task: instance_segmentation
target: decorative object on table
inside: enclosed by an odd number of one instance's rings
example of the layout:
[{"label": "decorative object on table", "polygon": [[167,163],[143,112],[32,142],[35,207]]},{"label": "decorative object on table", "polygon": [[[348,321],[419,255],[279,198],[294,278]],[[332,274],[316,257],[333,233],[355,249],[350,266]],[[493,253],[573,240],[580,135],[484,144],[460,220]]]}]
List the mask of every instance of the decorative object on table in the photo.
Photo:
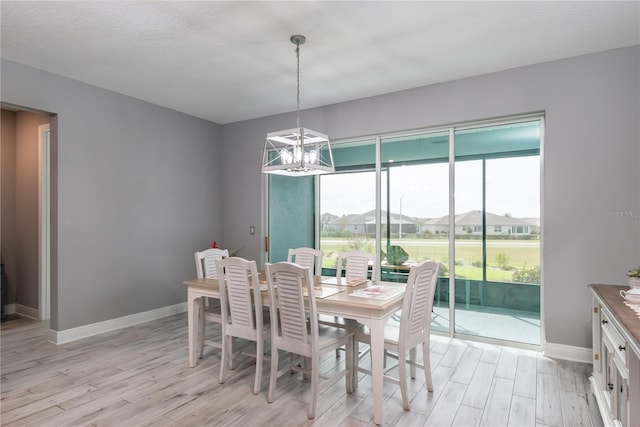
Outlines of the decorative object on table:
[{"label": "decorative object on table", "polygon": [[299,57],[300,45],[305,43],[306,39],[303,35],[292,35],[289,40],[296,45],[297,73],[297,102],[296,106],[297,122],[296,128],[273,132],[267,134],[263,155],[262,172],[276,174],[292,176],[302,176],[315,175],[335,172],[330,143],[327,135],[301,127],[300,122],[300,64]]},{"label": "decorative object on table", "polygon": [[[237,249],[230,251],[228,251],[228,255],[224,256],[227,257],[237,257],[240,251],[246,247],[244,246]],[[219,247],[219,243],[218,245],[217,241],[214,241],[210,244],[209,248],[212,249],[218,249]]]},{"label": "decorative object on table", "polygon": [[627,273],[628,279],[628,283],[631,289],[636,288],[640,289],[640,267],[638,267],[638,268],[630,270]]},{"label": "decorative object on table", "polygon": [[402,288],[388,286],[378,285],[374,285],[366,288],[360,289],[354,291],[349,295],[358,297],[375,299],[386,300],[390,299],[403,292]]},{"label": "decorative object on table", "polygon": [[231,253],[228,255],[231,257],[237,257],[240,251],[246,247],[244,246],[242,247],[229,252]]},{"label": "decorative object on table", "polygon": [[401,265],[409,259],[409,254],[400,246],[394,245],[388,246],[388,251],[386,255],[387,263],[391,265]]},{"label": "decorative object on table", "polygon": [[640,288],[633,288],[628,291],[622,290],[619,292],[620,294],[627,302],[635,304],[640,304]]}]

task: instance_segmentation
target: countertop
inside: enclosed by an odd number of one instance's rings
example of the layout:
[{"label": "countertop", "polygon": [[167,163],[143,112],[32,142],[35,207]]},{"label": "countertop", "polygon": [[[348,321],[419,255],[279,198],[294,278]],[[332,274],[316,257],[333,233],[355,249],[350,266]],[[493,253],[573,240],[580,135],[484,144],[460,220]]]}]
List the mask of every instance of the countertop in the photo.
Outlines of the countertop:
[{"label": "countertop", "polygon": [[632,348],[635,353],[640,357],[640,318],[637,313],[625,304],[624,300],[620,294],[621,290],[629,290],[629,286],[620,285],[592,284],[589,286],[600,303],[614,318],[618,328],[625,335],[624,337]]}]

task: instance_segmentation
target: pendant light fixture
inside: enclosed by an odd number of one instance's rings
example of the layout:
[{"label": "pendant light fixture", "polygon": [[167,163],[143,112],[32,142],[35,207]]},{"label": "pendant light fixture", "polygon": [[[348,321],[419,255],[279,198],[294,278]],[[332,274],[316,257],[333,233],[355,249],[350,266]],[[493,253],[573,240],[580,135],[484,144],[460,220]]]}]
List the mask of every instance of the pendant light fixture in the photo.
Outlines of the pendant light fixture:
[{"label": "pendant light fixture", "polygon": [[296,128],[273,132],[267,134],[263,155],[262,172],[276,174],[292,176],[304,176],[335,172],[330,143],[327,135],[301,127],[300,122],[300,66],[299,55],[300,45],[305,43],[306,39],[303,35],[292,35],[289,40],[296,45],[297,75],[297,124]]}]

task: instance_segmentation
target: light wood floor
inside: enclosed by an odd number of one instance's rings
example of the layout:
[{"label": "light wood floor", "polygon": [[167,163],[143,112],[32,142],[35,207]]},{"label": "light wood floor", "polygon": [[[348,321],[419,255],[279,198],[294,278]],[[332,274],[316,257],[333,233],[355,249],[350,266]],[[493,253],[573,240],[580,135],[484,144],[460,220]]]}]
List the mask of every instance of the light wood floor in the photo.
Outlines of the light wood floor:
[{"label": "light wood floor", "polygon": [[[284,376],[278,383],[276,399],[271,405],[267,403],[269,364],[265,364],[261,394],[252,395],[253,369],[240,370],[223,385],[218,385],[219,350],[205,348],[205,355],[196,368],[188,368],[186,313],[59,346],[45,342],[48,323],[21,319],[2,324],[0,425],[5,426],[242,426],[372,426],[371,379],[361,373],[357,391],[350,395],[345,394],[344,381],[339,381],[319,396],[315,420],[307,420],[306,413],[309,383],[297,375]],[[384,384],[384,425],[391,426],[577,426],[602,425],[595,401],[589,390],[587,378],[591,365],[550,360],[534,352],[434,336],[431,343],[431,351],[434,393],[427,393],[422,374],[410,382],[411,412],[403,411],[398,385]],[[323,368],[329,371],[344,360],[330,353],[323,361]]]}]

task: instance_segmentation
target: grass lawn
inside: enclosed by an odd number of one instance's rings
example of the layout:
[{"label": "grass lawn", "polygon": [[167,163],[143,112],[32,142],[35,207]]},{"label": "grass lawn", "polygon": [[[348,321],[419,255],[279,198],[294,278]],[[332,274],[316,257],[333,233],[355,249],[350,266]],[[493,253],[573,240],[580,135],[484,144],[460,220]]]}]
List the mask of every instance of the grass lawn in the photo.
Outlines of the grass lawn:
[{"label": "grass lawn", "polygon": [[[533,240],[489,240],[487,244],[487,279],[497,281],[511,281],[513,271],[500,269],[499,257],[506,261],[506,265],[514,269],[523,269],[525,266],[529,268],[540,265],[540,252],[539,241]],[[458,240],[456,244],[455,252],[456,264],[456,276],[474,279],[482,279],[482,268],[474,267],[473,264],[482,265],[482,242],[475,240]],[[447,264],[449,257],[449,246],[445,240],[418,240],[412,239],[406,241],[406,245],[400,244],[409,255],[409,259],[413,261],[420,261],[428,259],[436,260]],[[339,252],[347,251],[352,249],[349,245],[349,241],[339,242],[333,238],[327,240],[331,243],[321,242],[321,248],[326,256],[323,262],[323,267],[331,268],[335,267],[335,258]],[[373,251],[373,241],[369,241],[362,249],[369,251]]]}]

